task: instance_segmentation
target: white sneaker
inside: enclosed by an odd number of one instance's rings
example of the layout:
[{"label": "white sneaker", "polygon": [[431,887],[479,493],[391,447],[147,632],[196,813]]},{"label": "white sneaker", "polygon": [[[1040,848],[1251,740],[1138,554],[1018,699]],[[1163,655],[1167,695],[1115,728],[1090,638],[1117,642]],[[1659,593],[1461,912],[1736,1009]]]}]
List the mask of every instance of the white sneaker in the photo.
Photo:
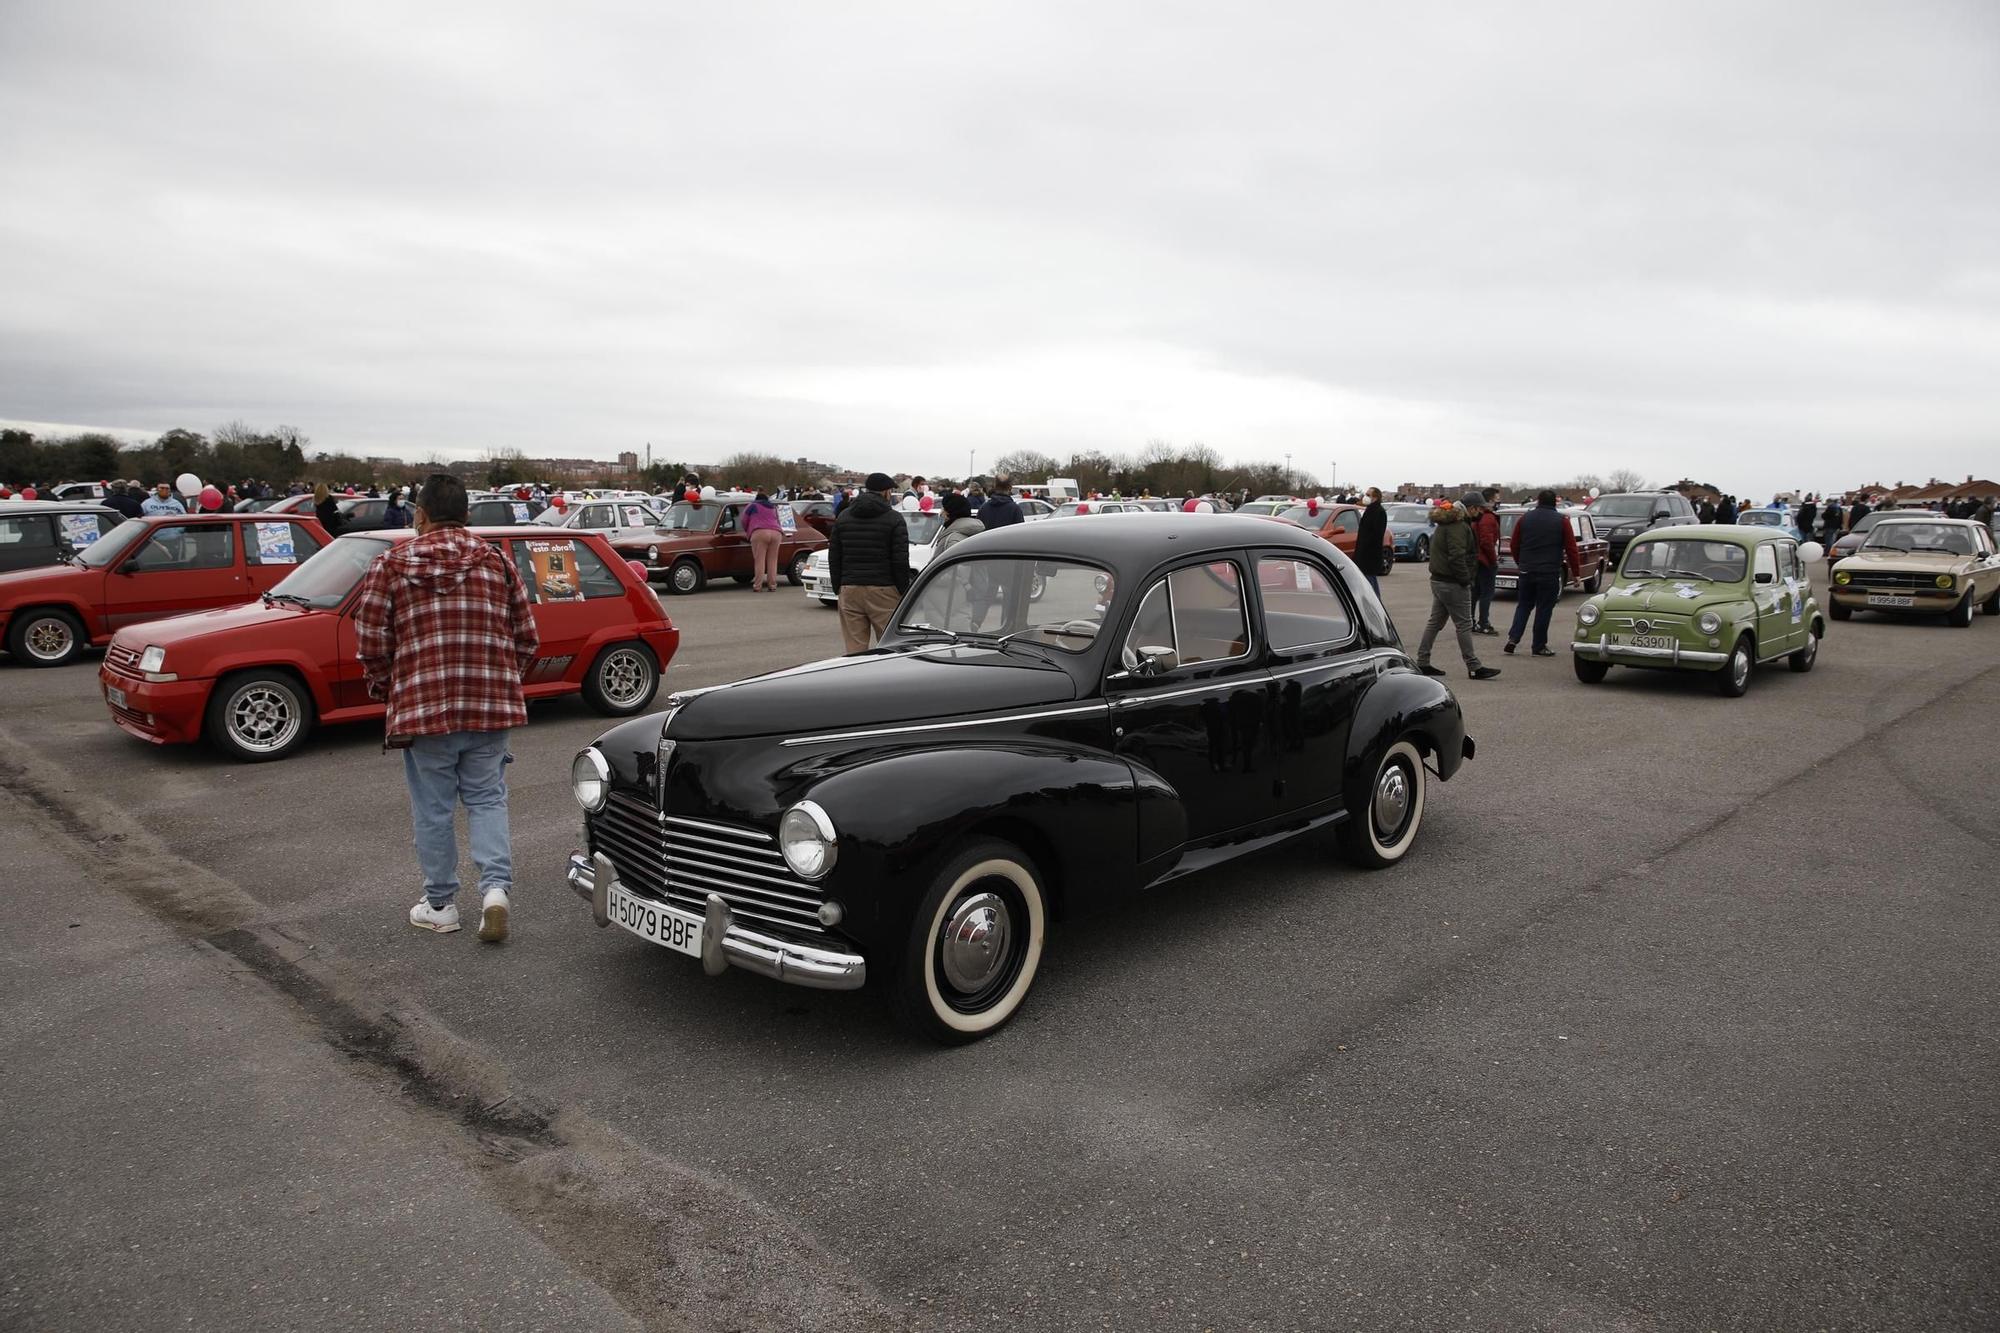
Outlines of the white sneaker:
[{"label": "white sneaker", "polygon": [[440,909],[430,905],[426,897],[420,900],[409,912],[410,923],[414,926],[439,933],[451,933],[460,930],[459,912],[455,902]]},{"label": "white sneaker", "polygon": [[[510,899],[506,890],[494,886],[485,891],[478,939],[489,942],[502,942],[508,937]],[[456,924],[454,913],[454,929]]]}]

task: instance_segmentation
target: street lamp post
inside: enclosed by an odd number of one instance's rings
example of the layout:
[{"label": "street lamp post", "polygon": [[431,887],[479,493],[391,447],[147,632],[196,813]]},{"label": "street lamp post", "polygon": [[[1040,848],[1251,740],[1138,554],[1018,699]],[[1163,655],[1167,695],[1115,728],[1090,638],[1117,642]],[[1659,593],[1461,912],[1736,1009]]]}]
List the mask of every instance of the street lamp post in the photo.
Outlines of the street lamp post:
[{"label": "street lamp post", "polygon": [[1285,487],[1288,493],[1293,489],[1292,470],[1291,462],[1292,456],[1289,452],[1285,455],[1286,465],[1286,475]]}]

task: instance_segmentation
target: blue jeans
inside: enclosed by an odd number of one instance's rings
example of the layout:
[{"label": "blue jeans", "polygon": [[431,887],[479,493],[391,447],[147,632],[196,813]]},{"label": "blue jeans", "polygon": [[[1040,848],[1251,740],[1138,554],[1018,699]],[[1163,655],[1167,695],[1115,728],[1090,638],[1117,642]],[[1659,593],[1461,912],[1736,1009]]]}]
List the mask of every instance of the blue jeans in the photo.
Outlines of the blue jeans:
[{"label": "blue jeans", "polygon": [[458,890],[455,816],[459,802],[467,808],[471,855],[479,868],[481,888],[512,889],[512,866],[505,765],[510,761],[507,732],[460,732],[416,737],[404,752],[405,775],[411,802],[415,843],[428,901],[438,909],[452,903]]},{"label": "blue jeans", "polygon": [[1474,620],[1476,627],[1491,628],[1491,610],[1495,595],[1497,567],[1480,564],[1477,569],[1474,597]]},{"label": "blue jeans", "polygon": [[1518,644],[1533,613],[1533,650],[1547,648],[1549,627],[1562,587],[1562,573],[1532,572],[1523,570],[1518,577],[1516,610],[1508,637],[1508,643]]}]

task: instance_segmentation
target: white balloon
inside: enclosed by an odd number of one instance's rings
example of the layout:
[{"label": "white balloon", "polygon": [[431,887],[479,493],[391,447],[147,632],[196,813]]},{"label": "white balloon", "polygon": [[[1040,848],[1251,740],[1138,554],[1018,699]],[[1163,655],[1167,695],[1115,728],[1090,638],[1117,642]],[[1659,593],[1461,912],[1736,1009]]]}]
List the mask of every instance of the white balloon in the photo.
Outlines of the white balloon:
[{"label": "white balloon", "polygon": [[716,495],[715,487],[711,485],[706,485],[701,488],[700,495],[705,500],[714,499]]},{"label": "white balloon", "polygon": [[1600,497],[1600,487],[1594,486],[1590,488],[1589,495],[1594,499]]},{"label": "white balloon", "polygon": [[1806,542],[1799,547],[1798,552],[1800,559],[1807,563],[1817,562],[1825,557],[1826,553],[1822,545],[1816,542]]},{"label": "white balloon", "polygon": [[203,485],[201,479],[193,473],[183,473],[177,477],[175,487],[181,496],[191,498],[199,495]]}]

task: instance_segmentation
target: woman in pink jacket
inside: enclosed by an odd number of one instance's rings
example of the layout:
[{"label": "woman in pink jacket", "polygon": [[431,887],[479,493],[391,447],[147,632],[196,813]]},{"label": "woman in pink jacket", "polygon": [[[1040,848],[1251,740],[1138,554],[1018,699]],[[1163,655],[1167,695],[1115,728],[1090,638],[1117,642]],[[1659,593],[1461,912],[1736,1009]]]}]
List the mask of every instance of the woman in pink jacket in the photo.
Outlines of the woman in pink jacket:
[{"label": "woman in pink jacket", "polygon": [[776,591],[778,564],[781,541],[781,523],[777,510],[763,490],[759,490],[754,499],[743,511],[743,527],[750,540],[753,558],[753,591]]}]

